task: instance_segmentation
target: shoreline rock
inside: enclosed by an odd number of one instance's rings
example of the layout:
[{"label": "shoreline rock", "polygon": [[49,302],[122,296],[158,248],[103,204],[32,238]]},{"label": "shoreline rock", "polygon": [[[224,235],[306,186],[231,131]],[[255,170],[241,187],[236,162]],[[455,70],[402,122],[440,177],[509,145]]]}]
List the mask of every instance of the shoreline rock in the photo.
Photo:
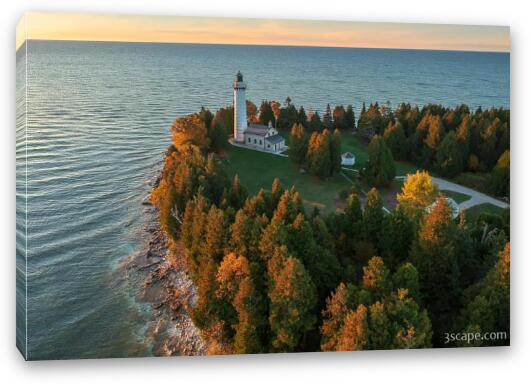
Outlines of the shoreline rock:
[{"label": "shoreline rock", "polygon": [[[145,231],[149,237],[147,249],[138,256],[130,265],[137,273],[144,274],[137,298],[142,302],[151,304],[153,315],[153,320],[146,331],[146,342],[151,344],[151,352],[154,356],[201,355],[206,354],[206,346],[200,335],[200,331],[194,324],[187,310],[196,300],[196,289],[193,283],[182,266],[176,266],[170,260],[171,251],[168,246],[168,239],[159,224],[158,217],[158,211],[155,207],[151,206],[148,213],[150,217]],[[161,180],[158,176],[154,186]],[[172,255],[180,258],[182,255]]]}]

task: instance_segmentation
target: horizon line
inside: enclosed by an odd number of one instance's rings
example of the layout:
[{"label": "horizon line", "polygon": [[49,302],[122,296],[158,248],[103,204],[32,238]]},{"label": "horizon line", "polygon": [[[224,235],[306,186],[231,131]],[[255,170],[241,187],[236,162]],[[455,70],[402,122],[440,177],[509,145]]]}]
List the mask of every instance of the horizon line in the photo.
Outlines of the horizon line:
[{"label": "horizon line", "polygon": [[400,50],[423,51],[448,52],[492,53],[500,53],[511,54],[510,47],[508,50],[472,49],[445,49],[414,47],[385,47],[363,46],[333,45],[319,45],[297,44],[283,44],[251,43],[226,43],[206,42],[154,41],[132,40],[113,40],[75,39],[67,38],[63,39],[57,38],[53,39],[45,38],[31,38],[24,39],[18,47],[16,47],[16,52],[28,42],[34,41],[41,42],[76,42],[109,43],[154,44],[164,44],[169,45],[173,44],[190,45],[233,46],[247,46],[276,47],[329,48],[351,49]]}]

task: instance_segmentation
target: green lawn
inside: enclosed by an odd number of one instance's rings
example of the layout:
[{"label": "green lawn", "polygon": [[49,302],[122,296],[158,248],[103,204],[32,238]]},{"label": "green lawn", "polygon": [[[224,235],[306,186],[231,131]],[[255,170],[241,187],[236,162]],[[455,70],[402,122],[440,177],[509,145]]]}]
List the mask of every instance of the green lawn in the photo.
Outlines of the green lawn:
[{"label": "green lawn", "polygon": [[278,177],[285,189],[294,185],[301,195],[309,212],[315,205],[324,212],[334,211],[340,205],[339,193],[350,189],[352,185],[340,174],[329,180],[321,180],[307,174],[302,174],[294,164],[287,158],[230,145],[227,152],[228,158],[222,162],[228,175],[232,177],[237,173],[240,177],[241,181],[251,194],[255,194],[262,188],[269,190],[274,179]]},{"label": "green lawn", "polygon": [[[357,136],[349,132],[342,132],[341,145],[342,153],[348,151],[352,153],[356,156],[356,162],[353,168],[358,170],[362,168],[366,161],[368,157],[367,146],[369,145],[364,142]],[[398,176],[405,175],[409,173],[415,173],[418,168],[411,163],[402,161],[395,161],[396,173]]]},{"label": "green lawn", "polygon": [[480,204],[470,208],[465,211],[466,213],[467,220],[472,223],[477,221],[478,216],[482,213],[488,213],[501,216],[505,210],[489,203],[483,203],[485,204]]},{"label": "green lawn", "polygon": [[471,196],[457,192],[448,190],[441,190],[442,193],[446,196],[453,199],[454,200],[459,204],[470,199],[472,197]]},{"label": "green lawn", "polygon": [[364,143],[356,136],[351,133],[346,132],[342,132],[341,141],[341,152],[343,153],[348,151],[355,155],[355,164],[353,167],[354,169],[358,169],[362,168],[368,157],[367,149],[367,145]]}]

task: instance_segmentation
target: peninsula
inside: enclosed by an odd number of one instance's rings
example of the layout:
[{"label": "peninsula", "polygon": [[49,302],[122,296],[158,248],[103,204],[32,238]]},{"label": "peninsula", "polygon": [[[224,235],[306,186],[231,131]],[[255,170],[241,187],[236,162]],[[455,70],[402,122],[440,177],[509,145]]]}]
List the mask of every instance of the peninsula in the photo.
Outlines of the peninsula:
[{"label": "peninsula", "polygon": [[[151,195],[168,250],[167,268],[184,272],[191,281],[188,294],[179,289],[169,291],[169,300],[177,311],[185,311],[201,338],[201,353],[218,354],[450,347],[509,344],[509,299],[510,225],[508,205],[509,191],[509,111],[502,108],[470,110],[465,104],[452,109],[437,105],[418,107],[403,103],[393,110],[389,105],[363,105],[357,122],[352,105],[326,106],[323,114],[295,106],[289,97],[284,103],[264,100],[259,107],[244,98],[246,86],[239,71],[233,84],[234,104],[213,113],[207,109],[176,119],[171,128],[172,145],[168,148],[161,176]],[[470,341],[470,332],[483,336]]]}]

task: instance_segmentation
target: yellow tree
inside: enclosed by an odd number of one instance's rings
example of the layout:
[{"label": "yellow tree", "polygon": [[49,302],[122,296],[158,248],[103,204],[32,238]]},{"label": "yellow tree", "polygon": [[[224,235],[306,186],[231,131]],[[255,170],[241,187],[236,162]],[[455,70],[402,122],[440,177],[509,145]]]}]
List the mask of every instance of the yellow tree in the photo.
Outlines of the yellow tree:
[{"label": "yellow tree", "polygon": [[402,187],[401,193],[397,194],[397,201],[405,210],[410,217],[419,218],[428,206],[434,202],[439,192],[438,187],[433,182],[431,177],[427,171],[417,171],[416,173],[407,175],[406,179]]}]

